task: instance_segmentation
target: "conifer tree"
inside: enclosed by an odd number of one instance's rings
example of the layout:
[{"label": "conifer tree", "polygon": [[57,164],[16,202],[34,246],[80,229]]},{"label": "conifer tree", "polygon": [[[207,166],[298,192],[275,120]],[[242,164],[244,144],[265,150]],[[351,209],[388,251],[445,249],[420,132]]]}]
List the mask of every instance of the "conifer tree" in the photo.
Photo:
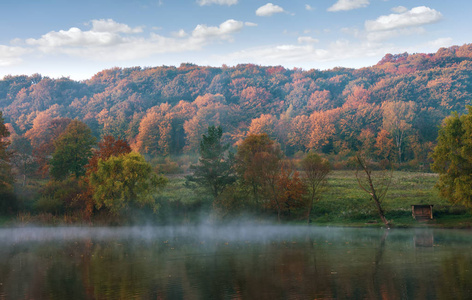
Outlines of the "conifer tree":
[{"label": "conifer tree", "polygon": [[193,182],[211,191],[212,194],[216,199],[227,186],[235,181],[235,177],[232,166],[233,156],[228,150],[230,146],[229,144],[223,144],[221,140],[223,132],[221,127],[210,126],[207,133],[202,136],[199,149],[200,156],[198,165],[192,165],[191,168],[194,172],[193,175],[187,177],[187,182]]},{"label": "conifer tree", "polygon": [[10,165],[11,154],[7,148],[10,143],[4,139],[10,135],[7,127],[5,126],[4,121],[2,116],[2,112],[0,112],[0,213],[10,213],[17,208],[16,198],[13,193],[13,189],[14,177],[12,173],[11,164]]}]

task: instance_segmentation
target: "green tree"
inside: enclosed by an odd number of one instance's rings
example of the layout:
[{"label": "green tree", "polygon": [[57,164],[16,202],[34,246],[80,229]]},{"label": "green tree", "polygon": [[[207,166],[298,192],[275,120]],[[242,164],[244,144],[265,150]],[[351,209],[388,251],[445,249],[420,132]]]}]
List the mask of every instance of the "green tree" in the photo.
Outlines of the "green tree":
[{"label": "green tree", "polygon": [[441,195],[453,203],[461,204],[467,206],[472,207],[472,106],[468,106],[468,114],[460,116],[455,113],[445,119],[439,132],[437,144],[432,155],[433,160],[432,169],[439,174],[439,180],[436,186],[439,190]]},{"label": "green tree", "polygon": [[97,170],[89,175],[89,181],[94,191],[93,198],[98,209],[103,206],[107,207],[112,213],[117,214],[131,206],[142,206],[147,204],[152,206],[154,210],[157,210],[158,206],[153,197],[154,193],[156,192],[166,184],[167,179],[154,173],[150,164],[146,162],[143,156],[137,153],[133,152],[118,156],[112,156],[105,160],[99,159]]},{"label": "green tree", "polygon": [[8,149],[9,141],[5,140],[10,134],[5,124],[2,116],[2,112],[0,112],[0,214],[5,213],[11,213],[15,211],[18,207],[18,203],[16,198],[13,192],[14,176],[13,176],[10,162],[11,158],[11,153]]},{"label": "green tree", "polygon": [[308,193],[309,199],[307,207],[307,222],[310,223],[310,215],[313,210],[313,206],[315,201],[319,200],[320,194],[322,190],[326,184],[326,176],[330,173],[331,169],[329,162],[326,160],[321,158],[318,154],[314,153],[308,153],[301,163],[303,172],[304,170],[303,177],[304,181],[308,189],[309,195]]},{"label": "green tree", "polygon": [[33,153],[33,149],[29,139],[23,136],[16,135],[12,135],[11,139],[11,143],[9,148],[12,152],[11,160],[13,164],[16,168],[19,174],[22,178],[22,185],[24,186],[26,185],[27,177],[38,167],[34,160]]},{"label": "green tree", "polygon": [[55,179],[60,180],[64,179],[71,174],[75,175],[77,178],[85,174],[85,166],[92,155],[92,147],[95,143],[96,139],[92,135],[90,128],[84,123],[74,119],[67,127],[65,131],[60,135],[54,143],[55,149],[51,162],[51,174]]},{"label": "green tree", "polygon": [[42,187],[39,193],[40,197],[34,204],[34,209],[42,212],[51,213],[55,215],[75,213],[84,209],[82,204],[77,197],[83,193],[84,189],[77,178],[73,177],[69,177],[64,180],[58,181],[54,180],[49,181],[46,185]]},{"label": "green tree", "polygon": [[233,155],[228,150],[230,146],[229,144],[223,144],[221,140],[222,139],[223,131],[221,127],[209,126],[207,134],[202,135],[202,139],[200,142],[199,152],[200,156],[198,165],[192,165],[191,168],[194,172],[193,175],[187,177],[187,182],[194,182],[199,185],[210,190],[215,199],[223,192],[225,188],[236,180],[232,165],[233,163]]},{"label": "green tree", "polygon": [[13,180],[10,163],[11,153],[8,151],[9,141],[5,140],[10,134],[7,127],[5,126],[4,121],[2,116],[2,112],[0,112],[0,191],[8,191],[12,190]]},{"label": "green tree", "polygon": [[84,217],[89,217],[93,214],[95,205],[93,198],[94,191],[89,182],[89,176],[92,172],[96,172],[98,168],[98,164],[99,160],[106,160],[112,156],[118,156],[126,154],[131,152],[131,148],[128,143],[124,140],[120,139],[116,139],[112,136],[105,136],[98,144],[98,149],[95,150],[87,165],[85,166],[86,170],[86,176],[83,177],[81,182],[85,188],[81,194],[80,194],[77,202],[81,203],[84,209]]}]

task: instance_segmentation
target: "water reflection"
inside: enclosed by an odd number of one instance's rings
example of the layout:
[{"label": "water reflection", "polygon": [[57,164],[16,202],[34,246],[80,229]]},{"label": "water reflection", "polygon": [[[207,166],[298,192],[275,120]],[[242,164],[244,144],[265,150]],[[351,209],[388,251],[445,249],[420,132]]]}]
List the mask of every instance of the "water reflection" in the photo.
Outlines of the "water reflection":
[{"label": "water reflection", "polygon": [[414,236],[414,241],[415,247],[433,247],[434,243],[434,235],[432,231],[423,231],[421,232],[417,232]]},{"label": "water reflection", "polygon": [[[257,299],[468,299],[472,284],[472,273],[471,233],[467,231],[429,231],[349,229],[271,226],[229,226],[221,227],[200,226],[190,227],[98,228],[8,229],[0,230],[0,299]],[[433,236],[434,246],[431,251],[417,251],[418,247],[429,244]]]}]

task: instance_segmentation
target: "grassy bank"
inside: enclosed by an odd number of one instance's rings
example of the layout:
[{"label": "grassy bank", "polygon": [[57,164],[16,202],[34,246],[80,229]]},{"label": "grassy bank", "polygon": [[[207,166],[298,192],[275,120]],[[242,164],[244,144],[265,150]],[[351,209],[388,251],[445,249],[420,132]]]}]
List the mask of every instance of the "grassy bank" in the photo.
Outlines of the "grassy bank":
[{"label": "grassy bank", "polygon": [[[434,187],[438,178],[436,174],[428,173],[397,171],[393,172],[392,181],[387,195],[382,204],[388,220],[396,227],[427,227],[468,228],[472,227],[472,215],[468,209],[460,206],[454,206],[439,196],[438,191]],[[328,178],[328,185],[321,198],[314,206],[314,211],[311,217],[312,224],[324,226],[328,225],[339,226],[383,226],[379,218],[373,202],[368,194],[359,188],[354,170],[348,171],[333,171]],[[186,212],[175,217],[186,219],[199,219],[191,213],[202,207],[211,208],[211,197],[206,196],[204,191],[195,191],[185,187],[183,175],[170,178],[170,183],[161,196],[164,205],[162,213],[170,212],[175,205],[183,205]],[[411,208],[412,204],[429,204],[434,205],[433,213],[435,219],[425,222],[419,222],[413,219]],[[285,220],[291,223],[306,223],[302,213],[299,219]]]},{"label": "grassy bank", "polygon": [[[396,227],[433,227],[456,228],[472,228],[472,215],[468,209],[458,206],[454,206],[438,196],[438,191],[433,187],[437,181],[437,174],[399,171],[393,173],[392,181],[387,195],[382,204],[388,220]],[[102,216],[98,215],[93,220],[81,221],[80,217],[45,214],[37,214],[32,211],[28,211],[21,213],[16,216],[0,217],[0,226],[5,226],[19,224],[32,224],[57,225],[66,224],[105,225],[109,224],[122,225],[143,221],[147,224],[171,224],[196,223],[215,218],[211,216],[212,204],[212,198],[206,191],[192,188],[185,185],[185,179],[183,175],[171,175],[169,179],[169,183],[158,196],[160,207],[157,214],[144,210],[130,213],[133,217],[116,218],[106,215]],[[379,218],[373,202],[368,194],[359,188],[354,171],[333,171],[328,178],[328,185],[321,198],[314,206],[314,210],[311,216],[312,224],[323,226],[360,226],[378,227],[383,226]],[[418,222],[412,218],[411,208],[412,204],[429,204],[434,205],[434,219],[427,222]],[[306,223],[305,213],[301,212],[298,216],[294,214],[284,218],[284,222],[300,224]],[[254,218],[266,220],[267,215]],[[272,220],[277,221],[275,216]],[[250,218],[254,217],[252,213]]]},{"label": "grassy bank", "polygon": [[[399,171],[393,173],[392,181],[386,197],[382,203],[387,219],[391,221],[394,226],[401,227],[420,227],[427,226],[448,227],[469,228],[472,224],[472,216],[466,208],[452,205],[446,200],[441,198],[434,186],[437,181],[438,176],[432,173],[404,172]],[[315,206],[315,210],[311,220],[316,224],[349,225],[356,226],[382,226],[373,202],[368,194],[359,188],[354,171],[333,171],[328,178],[328,187],[320,200]],[[427,222],[418,222],[412,218],[411,204],[429,204],[434,205],[433,213],[434,219]]]}]

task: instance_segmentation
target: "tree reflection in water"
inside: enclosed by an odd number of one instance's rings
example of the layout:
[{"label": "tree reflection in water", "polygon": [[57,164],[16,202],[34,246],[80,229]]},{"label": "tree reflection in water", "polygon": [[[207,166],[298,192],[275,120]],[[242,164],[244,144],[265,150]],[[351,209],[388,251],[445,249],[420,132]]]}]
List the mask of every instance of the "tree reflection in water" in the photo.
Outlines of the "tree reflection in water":
[{"label": "tree reflection in water", "polygon": [[[348,229],[273,226],[270,231],[256,233],[267,228],[252,227],[235,237],[226,235],[233,230],[211,229],[205,234],[168,232],[152,235],[136,234],[139,230],[123,234],[104,235],[84,234],[68,238],[64,235],[46,239],[33,238],[5,241],[0,242],[0,299],[248,299],[285,299],[289,298],[306,299],[312,298],[331,299],[468,299],[472,283],[472,239],[469,231],[435,231],[431,231]],[[434,246],[426,248],[417,246],[420,240],[430,240],[434,235]],[[155,227],[152,232],[161,230]]]}]

